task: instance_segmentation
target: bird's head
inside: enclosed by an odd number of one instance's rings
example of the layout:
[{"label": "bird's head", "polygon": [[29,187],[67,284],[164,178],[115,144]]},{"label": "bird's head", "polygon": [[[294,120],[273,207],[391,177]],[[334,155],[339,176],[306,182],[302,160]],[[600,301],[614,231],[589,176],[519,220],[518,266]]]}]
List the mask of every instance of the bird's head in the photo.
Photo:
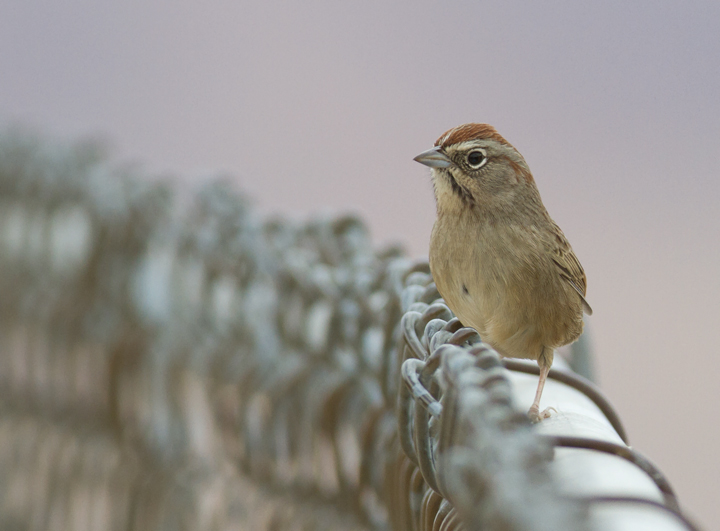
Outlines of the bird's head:
[{"label": "bird's head", "polygon": [[439,212],[449,212],[478,207],[485,210],[512,208],[519,198],[528,196],[527,189],[537,191],[531,173],[522,155],[491,126],[487,124],[469,123],[451,129],[442,135],[435,143],[435,147],[420,154],[414,160],[432,168],[433,183]]}]

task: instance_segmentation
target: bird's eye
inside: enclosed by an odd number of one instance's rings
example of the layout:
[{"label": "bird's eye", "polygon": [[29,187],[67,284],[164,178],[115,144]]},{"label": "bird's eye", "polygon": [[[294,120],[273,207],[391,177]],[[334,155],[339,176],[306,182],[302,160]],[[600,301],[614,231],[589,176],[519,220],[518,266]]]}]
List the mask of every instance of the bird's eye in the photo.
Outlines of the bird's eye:
[{"label": "bird's eye", "polygon": [[476,150],[471,152],[467,156],[467,162],[471,168],[477,169],[483,165],[487,160],[484,152],[482,151]]}]

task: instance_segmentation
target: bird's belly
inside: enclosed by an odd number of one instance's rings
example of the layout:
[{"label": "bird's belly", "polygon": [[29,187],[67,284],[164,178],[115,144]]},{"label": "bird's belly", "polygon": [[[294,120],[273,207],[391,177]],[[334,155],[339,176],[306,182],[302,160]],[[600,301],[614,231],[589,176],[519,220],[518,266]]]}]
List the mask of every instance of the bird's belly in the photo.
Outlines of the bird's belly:
[{"label": "bird's belly", "polygon": [[473,275],[466,275],[462,273],[476,268],[478,264],[464,264],[459,261],[451,263],[445,260],[435,260],[431,259],[431,269],[438,291],[449,307],[464,326],[475,328],[484,340],[488,342],[487,333],[487,323],[491,321],[497,306],[490,297],[486,296],[486,290],[481,284],[481,280]]},{"label": "bird's belly", "polygon": [[479,263],[478,257],[473,257],[473,263],[449,263],[443,260],[431,260],[431,268],[439,291],[450,308],[464,325],[475,328],[483,339],[504,356],[520,358],[537,359],[545,348],[553,349],[576,340],[582,331],[582,312],[578,295],[567,293],[562,282],[548,283],[545,278],[532,282],[532,275],[522,274],[524,282],[515,281],[516,276],[508,264],[503,264],[503,271],[494,270],[491,263]]}]

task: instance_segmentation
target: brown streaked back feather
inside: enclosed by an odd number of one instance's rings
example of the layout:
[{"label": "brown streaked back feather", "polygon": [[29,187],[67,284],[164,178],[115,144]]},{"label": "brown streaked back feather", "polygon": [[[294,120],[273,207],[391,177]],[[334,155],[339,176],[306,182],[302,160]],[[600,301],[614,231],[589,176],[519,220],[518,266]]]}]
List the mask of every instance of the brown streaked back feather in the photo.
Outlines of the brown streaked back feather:
[{"label": "brown streaked back feather", "polygon": [[569,243],[557,225],[553,222],[554,227],[557,231],[556,236],[556,240],[552,255],[552,260],[558,268],[561,277],[571,285],[581,298],[584,311],[589,315],[592,315],[592,309],[585,298],[587,286],[586,276],[583,268],[573,251]]}]

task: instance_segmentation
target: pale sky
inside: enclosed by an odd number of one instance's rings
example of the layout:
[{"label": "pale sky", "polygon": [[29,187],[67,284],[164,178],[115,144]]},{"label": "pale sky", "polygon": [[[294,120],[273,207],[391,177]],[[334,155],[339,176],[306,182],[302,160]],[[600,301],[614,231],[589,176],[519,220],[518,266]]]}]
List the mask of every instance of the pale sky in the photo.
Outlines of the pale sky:
[{"label": "pale sky", "polygon": [[319,212],[356,212],[366,219],[377,243],[402,241],[412,255],[425,256],[435,211],[428,170],[411,160],[447,129],[468,121],[489,122],[525,155],[548,209],[569,238],[588,275],[588,299],[595,313],[588,319],[602,387],[618,409],[634,446],[665,471],[689,514],[708,527],[720,519],[720,460],[718,452],[720,273],[720,2],[551,1],[547,2],[335,2],[331,1],[269,2],[142,0],[98,2],[94,0],[25,0],[0,7],[0,127],[19,122],[60,139],[101,135],[111,142],[116,160],[136,160],[147,169],[193,185],[217,173],[230,174],[262,211],[300,218]]}]

